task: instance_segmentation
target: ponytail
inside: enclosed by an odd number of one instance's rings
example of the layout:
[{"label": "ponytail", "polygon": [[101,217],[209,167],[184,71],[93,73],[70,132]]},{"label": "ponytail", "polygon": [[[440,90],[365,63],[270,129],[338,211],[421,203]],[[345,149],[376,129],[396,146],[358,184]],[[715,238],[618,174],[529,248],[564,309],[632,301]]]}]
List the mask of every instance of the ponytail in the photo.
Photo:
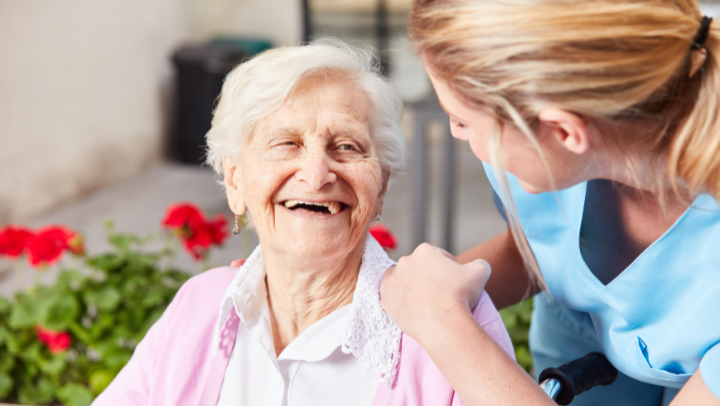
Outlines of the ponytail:
[{"label": "ponytail", "polygon": [[703,49],[692,51],[706,53],[704,59],[693,76],[698,78],[693,81],[694,105],[678,128],[673,136],[668,149],[666,165],[668,176],[677,192],[678,187],[677,182],[682,181],[690,191],[709,193],[720,202],[720,30],[711,28]]}]

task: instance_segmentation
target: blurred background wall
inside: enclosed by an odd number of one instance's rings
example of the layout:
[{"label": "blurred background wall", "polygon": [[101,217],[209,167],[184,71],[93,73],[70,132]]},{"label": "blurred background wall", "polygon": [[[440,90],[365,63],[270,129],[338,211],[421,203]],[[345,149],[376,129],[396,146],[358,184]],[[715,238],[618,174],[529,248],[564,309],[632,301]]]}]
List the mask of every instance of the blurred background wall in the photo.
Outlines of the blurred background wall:
[{"label": "blurred background wall", "polygon": [[0,0],[0,224],[23,221],[77,196],[136,174],[164,157],[173,108],[171,91],[173,73],[170,56],[178,44],[203,40],[216,35],[262,36],[282,45],[298,44],[302,34],[300,2],[288,0],[36,0]]},{"label": "blurred background wall", "polygon": [[[399,88],[407,107],[402,127],[411,148],[415,134],[424,131],[413,126],[414,104],[433,93],[419,59],[413,52],[405,31],[410,0],[0,0],[0,225],[32,221],[106,186],[141,175],[171,156],[171,135],[175,133],[175,72],[170,57],[180,45],[205,42],[216,37],[265,38],[277,45],[298,45],[308,33],[310,38],[337,37],[356,46],[374,46],[388,63],[388,77]],[[474,188],[460,187],[456,203],[468,211],[454,217],[459,251],[487,237],[477,235],[491,222],[487,236],[504,224],[495,213],[487,195],[490,191],[479,163],[463,143],[458,162],[461,183],[465,178]],[[407,213],[412,201],[409,175],[396,180],[398,233],[405,245],[398,251],[403,255],[414,247],[408,230],[415,224]],[[438,242],[443,219],[434,208],[442,205],[431,203],[429,242]],[[431,143],[439,144],[446,123],[425,130]],[[707,0],[701,5],[708,15],[720,16],[720,0]],[[429,189],[430,199],[439,199],[442,189]],[[468,215],[483,215],[474,222],[467,222]],[[147,184],[160,194],[159,182]],[[127,205],[118,201],[116,207]]]}]

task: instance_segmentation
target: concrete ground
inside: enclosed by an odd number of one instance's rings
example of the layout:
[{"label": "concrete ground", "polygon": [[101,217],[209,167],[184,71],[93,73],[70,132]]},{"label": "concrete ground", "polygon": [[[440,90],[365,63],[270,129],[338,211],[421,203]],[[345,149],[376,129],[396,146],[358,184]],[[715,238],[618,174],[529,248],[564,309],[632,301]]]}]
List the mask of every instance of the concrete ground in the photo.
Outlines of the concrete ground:
[{"label": "concrete ground", "polygon": [[[118,230],[143,235],[157,233],[159,238],[148,248],[160,248],[163,239],[160,233],[160,222],[168,205],[186,200],[195,203],[210,217],[222,212],[231,220],[231,215],[225,196],[217,183],[215,174],[208,168],[185,166],[172,163],[162,163],[134,178],[88,195],[31,221],[27,225],[33,228],[51,224],[59,224],[84,233],[88,252],[94,254],[108,249],[103,222],[112,218]],[[474,156],[465,143],[458,143],[458,193],[456,199],[455,254],[491,237],[504,229],[506,225],[493,206],[491,189],[480,162]],[[385,201],[384,213],[381,221],[397,236],[399,248],[390,254],[395,259],[412,252],[411,233],[411,174],[405,173],[394,178]],[[440,150],[432,148],[430,152],[430,186],[429,243],[440,244],[440,203],[439,166]],[[241,238],[230,236],[223,248],[212,251],[211,264],[215,266],[227,264],[233,259],[244,256]],[[18,288],[13,262],[0,261],[0,295],[9,295]],[[201,266],[182,252],[176,262],[178,267],[197,274]],[[44,283],[50,283],[54,277],[55,270],[50,270],[44,277]]]}]

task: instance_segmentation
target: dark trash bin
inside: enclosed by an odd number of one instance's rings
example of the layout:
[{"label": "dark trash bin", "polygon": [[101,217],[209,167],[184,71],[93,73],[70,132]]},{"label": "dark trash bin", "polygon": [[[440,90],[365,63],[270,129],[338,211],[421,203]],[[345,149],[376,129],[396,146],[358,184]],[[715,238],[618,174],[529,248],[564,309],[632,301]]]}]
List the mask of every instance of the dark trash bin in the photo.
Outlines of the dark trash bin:
[{"label": "dark trash bin", "polygon": [[199,165],[203,162],[205,155],[205,135],[209,131],[215,102],[220,93],[224,77],[245,58],[251,56],[242,48],[225,45],[211,45],[201,46],[184,46],[175,52],[172,59],[176,68],[177,104],[175,128],[175,145],[180,161],[185,163]]}]

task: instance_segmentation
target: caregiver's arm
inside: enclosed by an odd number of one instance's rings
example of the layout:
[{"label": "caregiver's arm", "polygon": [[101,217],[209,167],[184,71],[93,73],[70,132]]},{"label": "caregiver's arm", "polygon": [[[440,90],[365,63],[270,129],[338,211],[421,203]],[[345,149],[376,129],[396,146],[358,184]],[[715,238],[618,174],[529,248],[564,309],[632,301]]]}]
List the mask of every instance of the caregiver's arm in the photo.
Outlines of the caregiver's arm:
[{"label": "caregiver's arm", "polygon": [[459,262],[465,264],[477,259],[482,259],[488,262],[492,269],[492,274],[485,288],[498,310],[517,303],[526,298],[526,294],[534,295],[540,291],[535,287],[528,290],[530,282],[520,254],[512,237],[510,228],[489,240],[474,247],[457,256]]},{"label": "caregiver's arm", "polygon": [[381,299],[384,308],[402,331],[420,343],[438,367],[465,405],[551,405],[555,404],[539,387],[480,326],[472,315],[471,310],[477,302],[489,275],[489,268],[485,261],[476,261],[466,264],[460,264],[451,256],[440,249],[423,243],[412,255],[401,258],[396,267],[385,273],[381,289]]},{"label": "caregiver's arm", "polygon": [[714,395],[704,381],[699,369],[698,369],[678,393],[669,406],[720,406],[720,399]]},{"label": "caregiver's arm", "polygon": [[453,312],[433,331],[426,331],[424,335],[415,338],[430,356],[466,406],[483,405],[541,405],[554,406],[555,402],[548,397],[533,380],[480,326],[468,312]]}]

